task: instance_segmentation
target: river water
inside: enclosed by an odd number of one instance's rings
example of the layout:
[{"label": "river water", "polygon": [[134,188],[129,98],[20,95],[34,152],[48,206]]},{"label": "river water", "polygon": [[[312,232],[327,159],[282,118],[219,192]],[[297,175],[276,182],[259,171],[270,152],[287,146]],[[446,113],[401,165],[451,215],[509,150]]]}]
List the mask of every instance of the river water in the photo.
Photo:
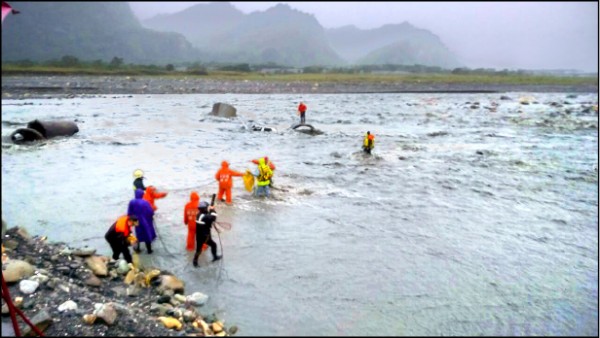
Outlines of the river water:
[{"label": "river water", "polygon": [[[2,100],[2,217],[10,225],[24,225],[30,233],[78,247],[88,245],[107,255],[111,252],[102,235],[133,199],[132,172],[139,167],[145,171],[146,183],[170,194],[157,202],[156,224],[159,236],[152,255],[141,254],[142,264],[170,270],[186,282],[186,293],[201,291],[210,297],[202,311],[215,312],[228,325],[238,325],[241,335],[598,335],[598,175],[598,114],[588,107],[598,104],[598,93],[569,96],[564,93],[506,93],[512,100],[500,100],[500,94],[255,94],[126,95],[63,99]],[[190,265],[191,254],[184,250],[187,230],[183,223],[183,209],[193,189],[205,200],[218,189],[213,177],[224,159],[236,170],[254,169],[249,160],[266,155],[277,165],[272,199],[255,198],[243,189],[241,178],[234,179],[233,206],[217,204],[220,220],[232,223],[232,229],[221,233],[224,259],[212,264],[210,253],[203,253],[197,270]],[[76,135],[26,146],[12,145],[6,136],[35,118],[75,120],[81,130]],[[308,105],[307,120],[324,134],[312,135],[288,129],[298,118],[294,113],[300,99]],[[235,105],[241,118],[229,119],[208,115],[216,101]],[[360,153],[363,135],[368,129],[377,137],[373,157]],[[254,132],[248,129],[253,123],[277,128],[276,132]],[[518,103],[521,96],[531,96],[529,106]]]}]

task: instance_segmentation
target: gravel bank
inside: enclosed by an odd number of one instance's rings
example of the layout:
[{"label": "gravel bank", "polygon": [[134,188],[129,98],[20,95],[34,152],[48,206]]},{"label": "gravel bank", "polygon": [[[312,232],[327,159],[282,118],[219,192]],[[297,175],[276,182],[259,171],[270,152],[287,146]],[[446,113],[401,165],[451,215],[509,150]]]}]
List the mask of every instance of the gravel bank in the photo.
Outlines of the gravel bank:
[{"label": "gravel bank", "polygon": [[[108,257],[96,256],[93,248],[69,248],[63,243],[49,243],[46,237],[30,236],[22,227],[9,228],[3,238],[2,270],[4,278],[8,284],[11,298],[17,307],[48,336],[204,336],[208,335],[223,336],[234,334],[238,327],[223,327],[223,321],[214,314],[202,315],[199,310],[209,297],[199,293],[184,295],[184,283],[168,272],[149,268],[143,271],[131,270],[124,260],[107,264]],[[7,304],[2,301],[2,336],[14,335]],[[23,335],[31,329],[17,316]]]},{"label": "gravel bank", "polygon": [[329,94],[334,93],[392,93],[415,92],[434,93],[457,92],[471,93],[512,92],[598,92],[598,86],[519,85],[471,84],[450,84],[404,83],[400,82],[392,83],[327,83],[254,81],[245,80],[233,81],[205,79],[200,77],[172,78],[153,76],[40,76],[11,75],[2,77],[2,99],[42,98],[71,97],[87,95],[134,94],[168,94],[223,93],[258,94],[285,93],[296,93],[300,94],[317,93]]}]

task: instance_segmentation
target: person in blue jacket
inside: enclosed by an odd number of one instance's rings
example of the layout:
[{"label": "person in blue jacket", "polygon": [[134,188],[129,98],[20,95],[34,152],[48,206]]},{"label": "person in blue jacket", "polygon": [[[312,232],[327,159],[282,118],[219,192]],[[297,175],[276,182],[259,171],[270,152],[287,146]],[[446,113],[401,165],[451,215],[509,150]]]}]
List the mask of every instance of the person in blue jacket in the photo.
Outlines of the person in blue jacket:
[{"label": "person in blue jacket", "polygon": [[136,252],[140,253],[140,243],[143,242],[146,244],[147,251],[150,255],[153,251],[151,245],[152,241],[157,237],[154,227],[153,220],[154,211],[149,202],[143,199],[144,191],[141,189],[135,189],[135,198],[129,202],[127,213],[129,215],[134,215],[138,218],[139,226],[135,227],[136,236],[138,240],[137,245],[133,248]]}]

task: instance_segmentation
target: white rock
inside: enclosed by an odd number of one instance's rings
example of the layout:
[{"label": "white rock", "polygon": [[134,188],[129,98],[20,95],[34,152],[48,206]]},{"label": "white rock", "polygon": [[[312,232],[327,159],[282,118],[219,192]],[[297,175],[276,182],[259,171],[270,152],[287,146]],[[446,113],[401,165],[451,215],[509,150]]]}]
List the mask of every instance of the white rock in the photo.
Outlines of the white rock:
[{"label": "white rock", "polygon": [[126,274],[128,271],[129,273],[130,268],[129,264],[124,260],[122,259],[118,261],[117,268],[117,272],[120,274]]},{"label": "white rock", "polygon": [[200,292],[195,292],[192,294],[187,296],[186,299],[187,302],[195,306],[201,306],[205,304],[208,299],[208,296]]},{"label": "white rock", "polygon": [[78,308],[77,304],[73,301],[71,300],[69,300],[65,302],[58,306],[58,311],[61,312],[72,310],[77,310]]},{"label": "white rock", "polygon": [[19,284],[20,291],[25,294],[31,294],[35,292],[39,285],[40,284],[36,281],[28,280],[22,280]]}]

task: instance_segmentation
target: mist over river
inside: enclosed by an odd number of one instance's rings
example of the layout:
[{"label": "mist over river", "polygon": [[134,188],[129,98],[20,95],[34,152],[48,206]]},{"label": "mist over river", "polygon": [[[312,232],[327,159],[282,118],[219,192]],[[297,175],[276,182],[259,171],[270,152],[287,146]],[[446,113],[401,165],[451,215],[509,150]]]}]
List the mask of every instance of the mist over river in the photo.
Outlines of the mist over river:
[{"label": "mist over river", "polygon": [[[156,224],[159,237],[153,244],[154,254],[141,253],[143,264],[169,270],[186,282],[186,293],[200,291],[210,296],[205,308],[212,309],[229,325],[238,325],[240,335],[598,335],[598,93],[511,93],[500,94],[213,94],[116,95],[57,99],[2,100],[2,217],[9,226],[24,225],[30,233],[78,247],[90,245],[106,256],[112,253],[103,236],[110,225],[125,212],[132,195],[133,170],[140,168],[145,171],[146,183],[170,194],[157,202]],[[234,178],[233,206],[217,203],[219,220],[232,223],[231,230],[220,233],[224,259],[212,264],[210,253],[203,253],[197,270],[191,264],[192,253],[185,251],[187,228],[183,223],[183,209],[194,189],[206,200],[218,189],[214,176],[224,159],[237,171],[256,168],[249,160],[267,155],[277,165],[271,199],[255,198],[244,190],[241,178]],[[54,139],[29,145],[15,145],[8,139],[11,132],[33,120],[75,120],[80,131],[72,137]],[[299,100],[308,104],[306,121],[324,133],[317,136],[291,130]],[[239,119],[209,116],[213,103],[226,102],[237,108]],[[376,136],[373,156],[364,156],[360,148],[367,129]],[[251,131],[252,124],[276,128],[274,132]]]}]

